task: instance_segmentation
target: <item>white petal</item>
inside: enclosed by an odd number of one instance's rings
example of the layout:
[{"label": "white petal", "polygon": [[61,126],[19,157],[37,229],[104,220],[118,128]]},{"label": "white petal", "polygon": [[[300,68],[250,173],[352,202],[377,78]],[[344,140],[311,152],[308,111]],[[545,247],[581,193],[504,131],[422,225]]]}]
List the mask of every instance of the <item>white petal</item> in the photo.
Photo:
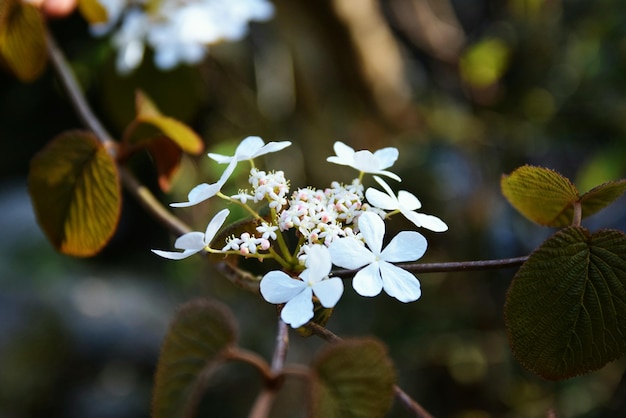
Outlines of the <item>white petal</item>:
[{"label": "white petal", "polygon": [[263,297],[266,301],[275,304],[284,303],[294,298],[306,288],[308,287],[303,281],[292,278],[282,271],[269,271],[262,279],[260,283],[260,290]]},{"label": "white petal", "polygon": [[351,166],[353,162],[351,158],[349,159],[339,157],[335,156],[327,157],[327,161],[335,164]]},{"label": "white petal", "polygon": [[334,278],[326,279],[314,284],[312,287],[314,294],[319,298],[320,302],[325,308],[329,308],[334,307],[342,295],[344,288],[343,283],[341,279],[336,277],[332,277]]},{"label": "white petal", "polygon": [[238,146],[235,153],[235,159],[239,161],[247,160],[249,159],[264,146],[264,142],[261,137],[255,136],[249,136],[243,140]]},{"label": "white petal", "polygon": [[392,263],[414,261],[423,256],[427,248],[427,242],[425,237],[416,231],[402,231],[392,239],[392,240],[383,251],[379,257],[383,260]]},{"label": "white petal", "polygon": [[158,250],[150,250],[154,253],[160,256],[168,259],[177,260],[183,259],[188,257],[199,252],[201,250],[186,250],[182,252],[174,252]]},{"label": "white petal", "polygon": [[351,147],[347,145],[340,141],[336,141],[333,146],[333,150],[335,151],[337,157],[341,158],[342,159],[352,159],[353,156],[355,152],[355,150]]},{"label": "white petal", "polygon": [[368,202],[375,207],[387,210],[394,210],[399,208],[399,203],[396,198],[382,192],[378,190],[372,188],[368,188],[365,195]]},{"label": "white petal", "polygon": [[209,245],[213,239],[218,230],[220,229],[229,213],[229,209],[223,209],[215,215],[208,225],[205,233],[204,240],[205,245]]},{"label": "white petal", "polygon": [[212,153],[208,153],[208,156],[215,161],[221,164],[223,164],[228,163],[232,161],[234,157],[220,154]]},{"label": "white petal", "polygon": [[414,212],[407,212],[401,211],[407,218],[417,226],[425,228],[435,232],[442,232],[447,231],[448,227],[442,220],[437,217],[430,215],[423,214]]},{"label": "white petal", "polygon": [[359,268],[374,261],[375,257],[372,252],[363,246],[356,238],[350,237],[334,239],[329,247],[332,263],[337,266],[348,269],[354,269]]},{"label": "white petal", "polygon": [[288,302],[281,311],[281,317],[286,323],[290,324],[293,328],[297,328],[307,323],[314,315],[313,309],[312,294],[311,288],[307,286],[303,291]]},{"label": "white petal", "polygon": [[383,287],[383,283],[380,275],[379,264],[378,262],[374,262],[358,272],[353,279],[352,285],[355,291],[362,296],[371,297],[378,295],[381,291]]},{"label": "white petal", "polygon": [[252,157],[255,158],[262,155],[279,151],[291,145],[291,141],[282,141],[278,142],[271,142],[265,145],[255,153]]},{"label": "white petal", "polygon": [[308,279],[318,282],[328,275],[332,267],[331,258],[328,248],[322,245],[314,245],[309,248],[305,265],[306,265],[308,273]]},{"label": "white petal", "polygon": [[399,182],[401,182],[401,178],[397,175],[394,173],[384,170],[379,170],[381,171],[372,172],[373,174],[377,174],[384,175],[393,179]]},{"label": "white petal", "polygon": [[201,251],[205,247],[204,238],[204,234],[195,231],[184,234],[177,238],[173,246],[178,249],[187,250]]},{"label": "white petal", "polygon": [[408,191],[400,190],[398,194],[398,200],[401,207],[406,210],[412,211],[421,208],[421,203],[417,197]]},{"label": "white petal", "polygon": [[384,236],[385,228],[384,222],[379,215],[369,212],[363,212],[358,219],[358,227],[366,243],[374,255],[380,255]]},{"label": "white petal", "polygon": [[397,200],[395,193],[393,190],[381,177],[374,175],[373,177],[375,181],[379,183],[380,186],[384,189],[387,194]]},{"label": "white petal", "polygon": [[220,190],[222,185],[218,183],[208,184],[204,183],[195,187],[189,192],[188,197],[189,202],[171,203],[170,206],[175,207],[187,207],[195,205],[216,195]]},{"label": "white petal", "polygon": [[356,152],[353,157],[353,162],[352,166],[358,170],[364,172],[369,173],[376,172],[381,169],[378,159],[368,150],[362,150]]},{"label": "white petal", "polygon": [[397,148],[393,147],[387,147],[374,152],[375,157],[378,159],[380,165],[380,169],[385,169],[393,165],[399,156],[399,152]]},{"label": "white petal", "polygon": [[404,303],[417,300],[421,295],[420,282],[414,275],[403,269],[392,264],[384,262],[380,262],[380,272],[382,276],[383,286],[386,293]]},{"label": "white petal", "polygon": [[236,167],[238,160],[233,157],[229,164],[225,170],[216,184],[220,186],[219,187],[218,192],[226,182],[232,174],[234,171]]}]

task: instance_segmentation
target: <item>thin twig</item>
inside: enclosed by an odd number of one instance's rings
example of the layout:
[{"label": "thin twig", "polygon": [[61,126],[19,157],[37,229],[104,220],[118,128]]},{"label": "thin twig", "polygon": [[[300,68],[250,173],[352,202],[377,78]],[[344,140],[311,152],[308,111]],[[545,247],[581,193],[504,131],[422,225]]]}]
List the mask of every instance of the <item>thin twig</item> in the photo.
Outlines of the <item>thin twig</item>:
[{"label": "thin twig", "polygon": [[[454,262],[430,263],[410,263],[396,264],[406,270],[415,273],[453,272],[470,271],[474,271],[505,268],[521,266],[528,258],[528,256],[522,256],[520,257],[501,259]],[[333,276],[345,277],[354,275],[358,270],[341,270],[333,270]]]},{"label": "thin twig", "polygon": [[48,52],[53,65],[79,117],[88,128],[93,131],[99,141],[103,143],[115,158],[115,152],[117,148],[117,144],[112,139],[110,135],[92,111],[78,83],[63,54],[51,33],[47,30],[46,36]]},{"label": "thin twig", "polygon": [[[116,157],[118,146],[93,112],[86,99],[67,61],[51,33],[47,32],[47,43],[49,55],[55,69],[66,91],[80,118],[87,128],[91,130],[114,158]],[[137,181],[133,174],[127,168],[117,165],[121,181],[124,186],[148,212],[175,234],[181,235],[192,229],[169,212],[147,188]]]},{"label": "thin twig", "polygon": [[271,367],[273,373],[278,373],[282,371],[284,366],[289,344],[289,328],[287,324],[279,317],[278,322],[278,327],[276,339],[276,345],[273,356]]},{"label": "thin twig", "polygon": [[[394,384],[394,393],[397,400],[409,411],[419,418],[432,418],[432,415],[425,410],[425,409],[398,386]],[[305,326],[314,334],[330,343],[337,343],[343,340],[342,338],[325,328],[317,324],[310,322]]]},{"label": "thin twig", "polygon": [[266,385],[257,397],[248,418],[264,418],[268,416],[277,394],[283,382],[283,376],[285,361],[288,349],[289,341],[288,325],[279,317],[276,341],[271,367],[271,379],[266,379]]}]

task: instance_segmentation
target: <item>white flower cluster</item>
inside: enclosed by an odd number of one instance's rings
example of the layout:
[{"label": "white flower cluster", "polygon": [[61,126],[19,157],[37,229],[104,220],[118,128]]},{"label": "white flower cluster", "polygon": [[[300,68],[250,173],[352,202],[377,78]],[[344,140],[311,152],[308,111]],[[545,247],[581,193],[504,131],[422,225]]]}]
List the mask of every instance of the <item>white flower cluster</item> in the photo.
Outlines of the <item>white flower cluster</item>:
[{"label": "white flower cluster", "polygon": [[126,74],[134,70],[142,61],[146,45],[150,46],[154,52],[155,63],[158,68],[166,70],[173,68],[181,63],[196,64],[206,56],[208,50],[207,46],[220,41],[234,41],[242,38],[246,35],[249,21],[264,21],[270,19],[274,12],[273,5],[267,0],[163,0],[159,1],[133,0],[99,0],[107,12],[107,23],[94,24],[91,28],[93,34],[102,35],[111,31],[114,26],[119,25],[112,37],[112,41],[118,52],[116,63],[118,72]]},{"label": "white flower cluster", "polygon": [[[289,184],[282,171],[265,172],[257,169],[253,161],[256,157],[281,150],[290,145],[289,141],[264,143],[260,137],[248,137],[239,144],[233,157],[209,153],[210,158],[228,166],[217,183],[197,185],[188,195],[189,202],[176,203],[171,206],[190,206],[216,196],[245,208],[258,220],[255,229],[229,238],[221,249],[211,248],[211,242],[229,214],[227,209],[220,211],[209,224],[205,233],[191,232],[178,238],[174,246],[183,252],[153,250],[157,255],[172,259],[181,259],[201,251],[239,255],[261,259],[272,258],[282,265],[284,271],[270,271],[260,281],[260,293],[269,303],[284,304],[280,317],[293,327],[301,327],[313,317],[314,296],[324,308],[333,308],[343,293],[343,282],[338,277],[330,277],[332,265],[357,271],[352,282],[354,290],[362,296],[376,296],[383,290],[400,301],[407,302],[416,300],[421,296],[420,283],[414,275],[394,264],[418,260],[426,252],[427,240],[416,231],[402,231],[391,240],[386,248],[382,248],[385,231],[384,219],[399,212],[417,226],[440,232],[447,230],[447,225],[437,217],[416,212],[422,205],[413,194],[401,190],[397,195],[381,177],[373,176],[385,192],[372,188],[364,189],[362,180],[364,173],[384,175],[399,181],[399,176],[386,170],[398,159],[398,149],[389,147],[376,151],[356,151],[341,142],[336,142],[334,147],[336,155],[328,158],[329,162],[353,167],[359,171],[359,177],[347,185],[334,181],[328,189],[301,188],[295,191],[289,196]],[[252,164],[249,179],[252,190],[242,190],[237,194],[229,197],[221,193],[221,189],[232,173],[237,163],[248,159]],[[270,215],[262,218],[247,202],[268,204]],[[283,232],[295,231],[300,240],[296,248],[289,248]]]}]

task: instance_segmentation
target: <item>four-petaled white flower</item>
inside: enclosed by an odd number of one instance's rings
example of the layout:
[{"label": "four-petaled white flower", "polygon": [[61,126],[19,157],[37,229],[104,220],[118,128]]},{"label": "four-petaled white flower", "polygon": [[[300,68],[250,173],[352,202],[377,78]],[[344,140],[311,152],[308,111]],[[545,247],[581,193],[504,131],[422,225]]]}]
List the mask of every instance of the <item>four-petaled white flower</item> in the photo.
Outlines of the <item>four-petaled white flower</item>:
[{"label": "four-petaled white flower", "polygon": [[229,156],[213,153],[209,153],[208,156],[212,159],[221,164],[230,163],[233,161],[239,162],[253,159],[266,154],[279,151],[291,145],[291,141],[269,142],[267,145],[259,136],[249,136],[240,143],[236,149],[234,156]]},{"label": "four-petaled white flower", "polygon": [[363,212],[357,220],[360,232],[369,249],[362,245],[360,241],[351,237],[341,238],[332,242],[329,248],[333,264],[348,269],[356,269],[364,267],[355,274],[353,281],[353,286],[356,292],[363,296],[377,296],[383,288],[386,293],[402,302],[416,301],[421,295],[420,283],[414,275],[391,263],[414,261],[418,259],[425,253],[427,246],[426,239],[416,231],[402,231],[392,239],[385,249],[381,251],[385,229],[384,221],[378,215],[368,212]]},{"label": "four-petaled white flower", "polygon": [[297,328],[307,323],[314,315],[313,310],[314,306],[312,299],[314,293],[325,308],[335,307],[343,292],[343,283],[339,277],[327,278],[332,266],[330,252],[324,245],[313,245],[308,250],[308,255],[305,263],[306,269],[300,273],[299,277],[294,279],[281,271],[271,271],[264,276],[260,284],[260,291],[265,300],[271,303],[278,304],[286,303],[281,312],[281,318],[293,328]]},{"label": "four-petaled white flower", "polygon": [[392,166],[397,159],[399,154],[398,149],[394,147],[389,147],[378,150],[373,153],[368,150],[364,150],[356,151],[342,142],[338,141],[333,146],[336,156],[328,157],[326,161],[340,165],[346,165],[354,168],[363,173],[378,174],[387,176],[397,181],[402,181],[396,174],[385,170]]},{"label": "four-petaled white flower", "polygon": [[418,227],[422,227],[435,232],[443,232],[448,229],[447,225],[437,217],[416,212],[415,210],[421,208],[421,204],[417,197],[407,191],[399,190],[397,197],[392,189],[382,178],[374,175],[374,179],[383,187],[387,194],[372,188],[368,188],[365,195],[370,204],[381,209],[394,211],[397,210]]},{"label": "four-petaled white flower", "polygon": [[156,254],[162,257],[174,260],[179,260],[190,256],[208,248],[219,229],[220,229],[229,213],[229,209],[223,209],[215,215],[215,216],[209,223],[205,232],[205,233],[195,231],[184,234],[177,239],[174,244],[175,248],[183,250],[182,252],[174,252],[159,250],[151,250]]}]

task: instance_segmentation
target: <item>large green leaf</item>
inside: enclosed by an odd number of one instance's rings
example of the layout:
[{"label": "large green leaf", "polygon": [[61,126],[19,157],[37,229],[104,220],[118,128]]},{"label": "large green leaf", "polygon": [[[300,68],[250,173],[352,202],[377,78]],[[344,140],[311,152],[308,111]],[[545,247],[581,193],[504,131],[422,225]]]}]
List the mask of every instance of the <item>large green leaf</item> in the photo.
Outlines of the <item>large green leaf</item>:
[{"label": "large green leaf", "polygon": [[216,362],[220,354],[235,344],[237,331],[230,312],[225,306],[202,299],[197,299],[182,306],[176,315],[165,338],[157,366],[152,405],[152,418],[171,418],[192,416],[202,391],[205,375]]},{"label": "large green leaf", "polygon": [[4,62],[21,81],[31,81],[37,78],[46,67],[47,54],[43,19],[38,9],[28,3],[17,0],[0,0],[0,61]]},{"label": "large green leaf", "polygon": [[391,406],[393,399],[395,376],[395,371],[391,361],[388,357],[384,346],[379,342],[369,339],[361,340],[346,340],[326,347],[313,364],[315,375],[312,386],[312,416],[322,418],[372,418],[385,416]]},{"label": "large green leaf", "polygon": [[580,198],[575,186],[566,178],[554,171],[546,168],[526,165],[517,169],[509,175],[503,175],[501,181],[501,188],[504,195],[511,204],[523,215],[527,218],[542,225],[554,227],[563,227],[571,224],[573,218],[565,216],[565,211],[569,208]]},{"label": "large green leaf", "polygon": [[626,234],[616,230],[601,230],[592,235],[584,228],[572,226],[559,231],[540,246],[520,269],[511,283],[505,307],[506,324],[511,345],[514,355],[525,368],[545,378],[554,380],[567,378],[598,369],[626,353]]},{"label": "large green leaf", "polygon": [[90,132],[72,131],[60,135],[32,159],[29,175],[29,191],[38,222],[56,249],[66,254],[76,256],[91,256],[98,252],[108,241],[116,229],[120,214],[121,196],[117,168],[112,158],[104,147]]}]

